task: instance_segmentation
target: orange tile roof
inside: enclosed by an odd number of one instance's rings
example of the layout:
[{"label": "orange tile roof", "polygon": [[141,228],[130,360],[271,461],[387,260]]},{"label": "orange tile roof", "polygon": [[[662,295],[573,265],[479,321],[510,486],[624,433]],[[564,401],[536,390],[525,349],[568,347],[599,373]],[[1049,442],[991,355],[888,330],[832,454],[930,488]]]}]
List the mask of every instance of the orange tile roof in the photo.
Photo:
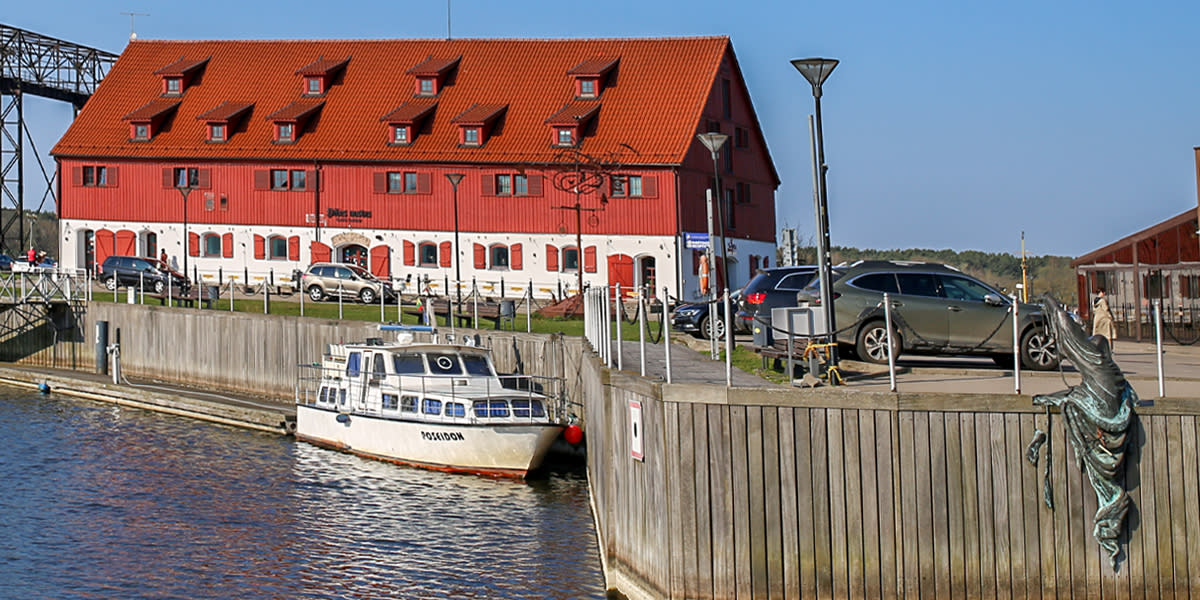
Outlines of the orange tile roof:
[{"label": "orange tile roof", "polygon": [[266,120],[271,121],[290,121],[299,120],[322,108],[325,103],[324,100],[318,100],[300,99],[266,116]]},{"label": "orange tile roof", "polygon": [[380,121],[391,123],[411,123],[424,117],[438,105],[436,99],[428,98],[423,98],[406,102],[392,111],[380,118]]},{"label": "orange tile roof", "polygon": [[568,70],[568,75],[598,76],[602,75],[613,68],[617,63],[619,59],[613,58],[598,58],[585,61]]},{"label": "orange tile roof", "polygon": [[297,70],[294,74],[311,76],[316,75],[323,75],[337,70],[349,63],[350,57],[339,60],[332,60],[326,59],[322,56],[321,58]]},{"label": "orange tile roof", "polygon": [[574,125],[587,120],[594,116],[599,110],[601,105],[598,101],[592,100],[582,100],[569,103],[544,121],[549,125]]},{"label": "orange tile roof", "polygon": [[182,103],[178,100],[166,100],[159,99],[153,100],[120,118],[124,121],[149,121],[154,119],[176,109]]},{"label": "orange tile roof", "polygon": [[419,76],[436,76],[456,66],[461,61],[461,56],[450,58],[436,58],[429,56],[426,60],[404,72],[407,74],[411,74]]},{"label": "orange tile roof", "polygon": [[[132,41],[52,151],[58,156],[156,159],[187,157],[197,160],[402,161],[514,164],[550,163],[559,152],[547,144],[547,118],[575,99],[574,77],[567,71],[597,57],[620,60],[603,95],[604,120],[578,149],[592,155],[619,154],[644,165],[680,165],[692,144],[723,58],[734,55],[727,37],[678,38],[528,40],[524,39],[301,41]],[[205,125],[195,119],[231,98],[250,103],[269,114],[303,99],[303,81],[295,69],[319,56],[352,57],[337,84],[326,92],[320,118],[293,144],[273,144],[272,123],[266,119],[248,119],[244,132],[222,144],[205,143]],[[438,107],[427,126],[429,132],[406,146],[388,145],[381,117],[414,98],[415,76],[404,71],[433,57],[463,57],[454,75],[438,93]],[[172,123],[149,142],[130,142],[128,127],[122,118],[162,96],[162,80],[154,71],[182,56],[210,56],[203,78],[191,84],[181,97]],[[479,103],[508,106],[502,130],[489,139],[486,148],[460,149],[457,124],[450,122]]]},{"label": "orange tile roof", "polygon": [[163,76],[181,76],[185,75],[192,70],[202,66],[207,63],[210,57],[199,59],[187,59],[181,56],[179,59],[155,71],[153,74]]},{"label": "orange tile roof", "polygon": [[234,102],[226,101],[209,111],[201,114],[196,117],[197,120],[209,122],[220,121],[227,121],[238,116],[245,111],[253,108],[254,104],[246,102]]},{"label": "orange tile roof", "polygon": [[458,115],[451,119],[451,123],[463,125],[483,124],[495,118],[505,111],[508,107],[502,104],[474,104]]}]

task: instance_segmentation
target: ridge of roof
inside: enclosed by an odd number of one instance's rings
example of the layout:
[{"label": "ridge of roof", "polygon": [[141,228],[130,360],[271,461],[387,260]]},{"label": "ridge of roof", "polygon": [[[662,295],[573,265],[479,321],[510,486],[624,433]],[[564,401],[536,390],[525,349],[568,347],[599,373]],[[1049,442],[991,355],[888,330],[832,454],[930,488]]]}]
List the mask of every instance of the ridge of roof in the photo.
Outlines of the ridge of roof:
[{"label": "ridge of roof", "polygon": [[334,44],[339,43],[404,43],[413,42],[417,43],[500,42],[550,42],[554,43],[599,42],[685,41],[728,40],[728,35],[698,35],[694,36],[607,37],[589,38],[570,37],[556,38],[451,38],[366,38],[326,39],[294,38],[244,40],[228,39],[189,40],[160,40],[140,38],[130,41],[128,45],[175,44],[223,44],[234,43],[261,44],[298,43]]}]

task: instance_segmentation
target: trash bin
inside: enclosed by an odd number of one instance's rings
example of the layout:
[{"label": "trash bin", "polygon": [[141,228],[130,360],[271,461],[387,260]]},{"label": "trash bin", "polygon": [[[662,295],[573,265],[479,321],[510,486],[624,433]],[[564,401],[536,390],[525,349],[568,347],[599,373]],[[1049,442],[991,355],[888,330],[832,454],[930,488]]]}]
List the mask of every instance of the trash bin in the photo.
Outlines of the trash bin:
[{"label": "trash bin", "polygon": [[219,286],[210,285],[205,287],[203,302],[205,308],[212,308],[215,301],[219,299],[220,295],[220,290]]},{"label": "trash bin", "polygon": [[503,318],[514,318],[516,313],[514,300],[501,300],[499,304],[499,315]]}]

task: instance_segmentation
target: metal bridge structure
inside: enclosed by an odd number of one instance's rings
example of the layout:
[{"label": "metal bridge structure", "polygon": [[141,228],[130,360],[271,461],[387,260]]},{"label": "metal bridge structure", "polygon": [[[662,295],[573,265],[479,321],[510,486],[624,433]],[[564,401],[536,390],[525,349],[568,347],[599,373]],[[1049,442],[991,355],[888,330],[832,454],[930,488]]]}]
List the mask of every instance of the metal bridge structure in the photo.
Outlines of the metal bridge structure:
[{"label": "metal bridge structure", "polygon": [[[24,117],[23,99],[26,94],[73,104],[76,115],[118,58],[116,54],[54,38],[0,23],[0,208],[13,209],[10,216],[0,216],[0,250],[16,255],[25,240],[26,179],[23,166],[23,157],[27,149],[36,155],[46,184],[46,191],[37,208],[44,206],[46,199],[54,197],[56,168],[48,173],[34,144]],[[17,227],[16,248],[11,248],[9,233],[13,226]]]}]

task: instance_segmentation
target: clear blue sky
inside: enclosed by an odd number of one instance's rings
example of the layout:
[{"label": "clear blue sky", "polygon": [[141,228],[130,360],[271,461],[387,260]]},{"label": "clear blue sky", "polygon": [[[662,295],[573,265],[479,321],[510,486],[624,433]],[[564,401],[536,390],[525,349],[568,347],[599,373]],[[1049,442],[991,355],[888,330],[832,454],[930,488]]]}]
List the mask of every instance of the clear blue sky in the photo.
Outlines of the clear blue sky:
[{"label": "clear blue sky", "polygon": [[[918,247],[1019,253],[1022,230],[1030,254],[1080,255],[1198,205],[1193,147],[1200,145],[1200,79],[1198,75],[1200,2],[1117,3],[1105,1],[907,2],[806,1],[761,2],[612,0],[593,3],[526,0],[451,0],[453,37],[616,37],[730,35],[782,183],[776,195],[778,227],[798,227],[804,240],[815,239],[807,117],[814,108],[809,86],[787,61],[793,58],[825,55],[842,61],[824,86],[823,113],[833,245],[883,249]],[[293,39],[440,38],[446,35],[446,1],[342,1],[329,3],[213,0],[205,2],[139,0],[75,2],[46,0],[6,3],[0,22],[119,53],[129,39],[130,19],[121,12],[150,13],[136,18],[136,30],[142,39]],[[46,154],[70,121],[69,107],[30,99],[25,110],[39,151]],[[36,206],[41,195],[36,164],[26,165],[29,204]]]}]

